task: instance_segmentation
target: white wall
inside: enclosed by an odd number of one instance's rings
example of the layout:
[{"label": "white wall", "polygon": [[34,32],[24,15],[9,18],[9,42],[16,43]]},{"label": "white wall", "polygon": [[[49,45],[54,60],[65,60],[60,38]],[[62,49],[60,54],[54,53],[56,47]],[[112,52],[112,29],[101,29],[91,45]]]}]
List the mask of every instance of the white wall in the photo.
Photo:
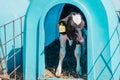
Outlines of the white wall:
[{"label": "white wall", "polygon": [[114,6],[116,10],[116,11],[120,11],[120,0],[112,0]]},{"label": "white wall", "polygon": [[27,8],[29,4],[29,1],[27,0],[0,0],[0,26],[6,23],[19,17],[25,15]]}]

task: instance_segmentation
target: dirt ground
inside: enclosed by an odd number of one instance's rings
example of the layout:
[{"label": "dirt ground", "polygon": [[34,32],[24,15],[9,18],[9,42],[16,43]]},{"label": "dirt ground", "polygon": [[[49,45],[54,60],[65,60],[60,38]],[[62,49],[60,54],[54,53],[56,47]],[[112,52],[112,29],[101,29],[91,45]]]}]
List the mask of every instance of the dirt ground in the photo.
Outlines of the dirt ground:
[{"label": "dirt ground", "polygon": [[[18,70],[16,71],[16,76],[15,75],[14,71],[10,76],[9,74],[0,74],[0,80],[23,80],[23,75],[22,75],[22,67],[18,68]],[[16,77],[16,78],[15,78]]]},{"label": "dirt ground", "polygon": [[46,76],[45,74],[45,78],[61,78],[65,79],[70,78],[71,79],[75,78],[76,79],[87,80],[87,76],[85,75],[84,74],[81,78],[79,75],[78,76],[74,70],[69,70],[71,71],[67,70],[68,71],[64,70],[61,75],[62,76],[56,77],[55,74],[55,69],[52,68],[50,69],[47,68],[45,72]]}]

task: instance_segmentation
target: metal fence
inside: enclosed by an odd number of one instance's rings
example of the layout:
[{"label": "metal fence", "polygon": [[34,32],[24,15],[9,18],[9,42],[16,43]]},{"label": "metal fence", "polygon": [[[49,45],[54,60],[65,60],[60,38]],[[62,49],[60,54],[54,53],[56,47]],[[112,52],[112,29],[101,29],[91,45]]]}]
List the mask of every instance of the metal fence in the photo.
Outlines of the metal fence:
[{"label": "metal fence", "polygon": [[[22,47],[23,43],[22,45],[23,37],[23,28],[22,30],[23,26],[24,16],[22,16],[18,18],[1,26],[0,27],[0,68],[1,66],[0,71],[0,78],[3,79],[10,79],[21,80],[22,78],[22,64],[21,66],[22,60]],[[11,48],[12,47],[11,51],[9,48]],[[16,30],[20,29],[19,30],[19,31]]]},{"label": "metal fence", "polygon": [[[103,73],[106,69],[107,67],[108,72],[111,76],[110,75],[109,80],[114,80],[114,75],[116,75],[116,73],[119,77],[120,79],[120,73],[117,73],[117,72],[120,67],[120,60],[116,60],[118,61],[114,63],[118,63],[117,64],[112,72],[111,66],[108,65],[112,63],[111,62],[114,56],[117,55],[119,56],[120,54],[120,14],[117,10],[118,17],[118,21],[119,19],[117,26],[115,26],[115,29],[112,34],[109,40],[106,44],[103,49],[100,53],[98,57],[96,59],[94,63],[94,64],[90,70],[89,69],[88,76],[90,74],[93,69],[94,71],[94,68],[98,61],[101,59],[104,64],[105,64],[102,68],[100,72],[98,74],[96,78],[96,80],[100,80],[100,76],[101,78]],[[105,50],[109,47],[111,42],[114,38],[114,36],[116,36],[117,34],[117,37],[118,41],[117,39],[118,43],[117,41],[114,47],[113,51],[114,52],[110,54],[112,54],[108,60],[106,60],[104,54],[108,54],[104,52],[106,51]]]}]

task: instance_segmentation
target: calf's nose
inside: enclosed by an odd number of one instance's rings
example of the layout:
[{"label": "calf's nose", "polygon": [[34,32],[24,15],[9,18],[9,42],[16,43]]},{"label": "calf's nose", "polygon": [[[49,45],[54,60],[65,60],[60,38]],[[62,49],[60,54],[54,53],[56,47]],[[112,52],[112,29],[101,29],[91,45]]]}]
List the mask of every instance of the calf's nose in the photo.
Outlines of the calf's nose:
[{"label": "calf's nose", "polygon": [[82,44],[83,42],[84,44],[84,39],[82,39],[78,41]]}]

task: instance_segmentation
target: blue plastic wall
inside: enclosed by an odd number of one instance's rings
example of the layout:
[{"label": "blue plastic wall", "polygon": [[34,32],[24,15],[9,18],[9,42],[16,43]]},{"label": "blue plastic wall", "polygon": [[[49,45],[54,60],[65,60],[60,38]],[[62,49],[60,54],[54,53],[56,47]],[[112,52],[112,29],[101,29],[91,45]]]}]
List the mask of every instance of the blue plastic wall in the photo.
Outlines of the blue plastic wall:
[{"label": "blue plastic wall", "polygon": [[[60,15],[65,4],[66,3],[68,3],[77,7],[82,11],[85,16],[87,21],[88,35],[87,47],[88,49],[87,53],[88,55],[88,80],[109,80],[114,72],[115,66],[115,65],[120,63],[119,57],[120,57],[119,49],[117,49],[117,53],[116,51],[117,56],[111,59],[109,63],[107,63],[113,54],[114,48],[116,41],[119,42],[118,35],[115,35],[107,46],[105,49],[105,47],[107,43],[110,39],[117,25],[117,21],[118,21],[117,17],[110,1],[108,0],[45,0],[47,1],[39,0],[33,0],[30,5],[27,11],[25,20],[24,33],[24,38],[23,57],[23,70],[24,80],[34,80],[42,78],[45,74],[45,70],[44,51],[44,47],[48,45],[58,37],[57,23],[60,17]],[[119,78],[119,73],[117,76],[117,74],[113,76],[113,78],[114,80],[118,80]],[[103,72],[102,70],[106,64],[107,66]],[[120,68],[119,67],[117,72],[120,72]]]}]

